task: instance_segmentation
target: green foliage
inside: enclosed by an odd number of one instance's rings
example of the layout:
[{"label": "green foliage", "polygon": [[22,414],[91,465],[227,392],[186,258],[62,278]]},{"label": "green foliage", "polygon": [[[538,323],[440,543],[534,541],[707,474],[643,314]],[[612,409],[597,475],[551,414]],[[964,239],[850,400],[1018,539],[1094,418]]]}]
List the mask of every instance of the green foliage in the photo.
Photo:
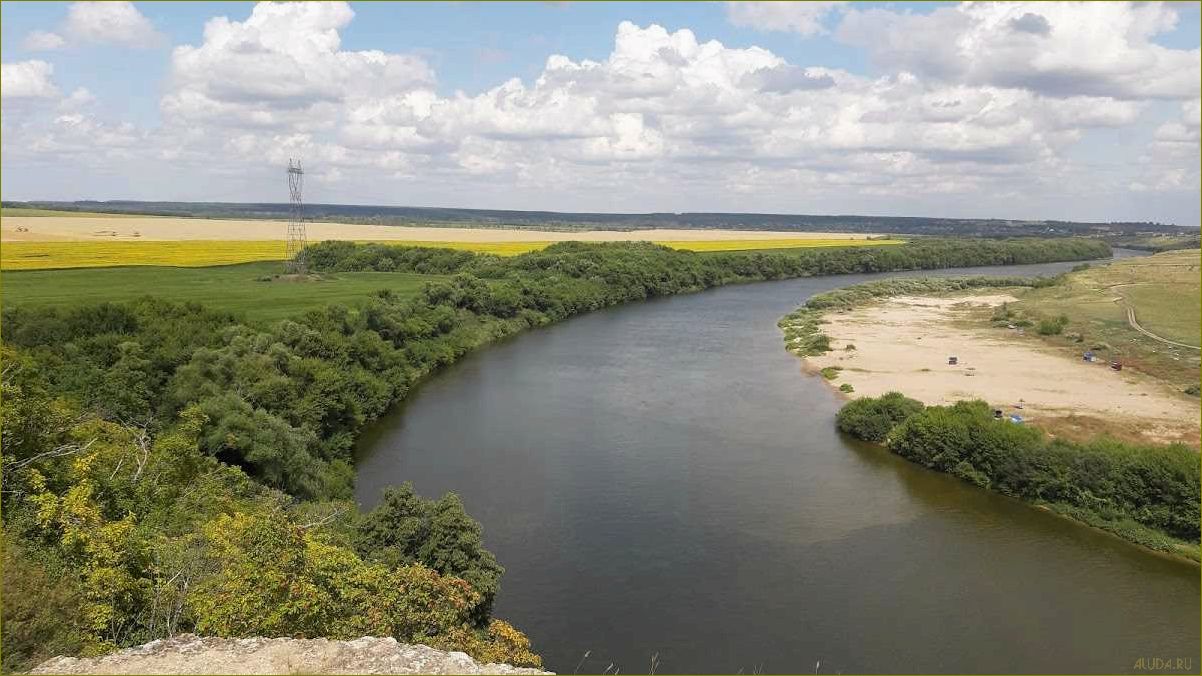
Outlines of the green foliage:
[{"label": "green foliage", "polygon": [[1037,330],[1040,335],[1060,335],[1069,322],[1068,316],[1061,315],[1053,319],[1040,319]]},{"label": "green foliage", "polygon": [[991,407],[983,401],[962,401],[950,406],[926,407],[895,392],[876,398],[863,398],[847,403],[836,417],[839,429],[867,441],[886,442],[891,451],[925,467],[951,474],[973,484],[1041,505],[1149,547],[1198,559],[1199,533],[1200,473],[1196,453],[1183,445],[1135,446],[1104,438],[1085,444],[1049,439],[1041,430],[994,418]]},{"label": "green foliage", "polygon": [[803,307],[784,317],[777,324],[782,330],[787,350],[799,356],[807,356],[823,354],[831,349],[829,336],[820,332],[821,313]]},{"label": "green foliage", "polygon": [[854,400],[843,406],[837,415],[836,422],[838,429],[860,439],[877,443],[883,442],[894,427],[911,416],[923,410],[923,404],[916,400],[908,398],[897,392],[890,392],[877,398],[863,398]]},{"label": "green foliage", "polygon": [[901,456],[935,470],[951,473],[978,485],[1033,502],[1065,505],[1094,514],[1097,520],[1118,523],[1129,520],[1171,538],[1195,543],[1199,542],[1199,467],[1196,453],[1182,445],[1136,446],[1104,438],[1085,444],[1050,439],[1038,429],[995,419],[987,403],[973,400],[948,407],[929,407],[904,419],[887,436],[890,449]]},{"label": "green foliage", "polygon": [[442,574],[461,578],[469,582],[482,598],[473,616],[477,624],[483,625],[490,613],[503,570],[491,553],[482,546],[480,525],[466,513],[457,495],[450,492],[437,501],[423,500],[415,494],[410,483],[397,487],[386,489],[379,504],[357,524],[354,537],[356,550],[365,558],[393,565],[421,564]]},{"label": "green foliage", "polygon": [[[891,278],[872,281],[840,288],[813,295],[803,307],[813,310],[846,310],[876,299],[900,295],[929,295],[954,292],[987,287],[1039,287],[1054,284],[1053,279],[1038,277],[975,276],[971,277],[931,277]],[[1002,317],[1010,317],[1008,305],[1003,305],[998,311]]]},{"label": "green foliage", "polygon": [[514,642],[520,646],[525,640],[523,636],[496,637],[496,628],[486,622],[481,630],[473,626],[473,612],[481,603],[481,596],[466,580],[440,574],[422,565],[389,565],[364,561],[353,550],[324,538],[310,526],[298,525],[285,514],[250,515],[239,513],[219,517],[204,527],[211,567],[217,570],[187,594],[194,613],[197,632],[219,636],[290,636],[309,638],[353,639],[362,636],[391,636],[403,642],[430,644],[464,650],[478,657],[537,667],[542,662],[527,649],[512,651]]},{"label": "green foliage", "polygon": [[2,668],[5,673],[25,672],[43,661],[58,654],[78,654],[84,646],[83,631],[76,625],[82,611],[81,593],[75,580],[64,572],[60,562],[32,559],[26,549],[7,539],[3,544],[2,572],[3,576],[2,632],[3,654]]},{"label": "green foliage", "polygon": [[846,393],[852,393],[855,391],[853,386],[848,383],[842,383],[839,388],[840,391]]},{"label": "green foliage", "polygon": [[824,379],[833,380],[837,378],[843,367],[835,366],[829,366],[821,368],[820,373]]},{"label": "green foliage", "polygon": [[[380,508],[361,518],[335,500],[350,497],[354,443],[364,427],[405,396],[417,380],[483,344],[525,329],[614,304],[738,282],[808,275],[1086,258],[1107,255],[1104,243],[1077,240],[931,241],[894,247],[777,254],[698,254],[647,244],[560,244],[509,259],[444,250],[333,243],[314,245],[311,260],[320,270],[377,270],[448,275],[412,295],[385,290],[347,306],[331,305],[271,324],[245,323],[230,313],[152,299],[61,308],[5,307],[0,327],[4,344],[0,438],[5,569],[4,668],[28,664],[49,652],[92,654],[189,630],[233,636],[251,634],[346,637],[374,634],[466,651],[480,659],[538,665],[523,634],[489,615],[502,569],[481,544],[480,530],[453,494],[433,502],[418,499],[408,487],[394,491]],[[806,343],[827,350],[826,338],[814,335]],[[1149,512],[1148,518],[1178,524],[1167,514]],[[1154,471],[1142,479],[1158,486]]]}]

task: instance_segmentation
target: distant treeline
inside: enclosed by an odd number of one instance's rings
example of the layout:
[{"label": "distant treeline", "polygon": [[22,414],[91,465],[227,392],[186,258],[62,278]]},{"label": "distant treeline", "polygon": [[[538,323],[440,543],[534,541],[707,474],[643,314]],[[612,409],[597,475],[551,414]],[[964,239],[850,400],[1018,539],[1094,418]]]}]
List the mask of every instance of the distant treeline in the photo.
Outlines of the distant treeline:
[{"label": "distant treeline", "polygon": [[1191,229],[1194,231],[1174,234],[1116,236],[1105,238],[1112,246],[1152,252],[1202,248],[1202,238],[1197,229]]},{"label": "distant treeline", "polygon": [[1050,438],[1041,430],[996,417],[985,401],[961,401],[952,406],[925,406],[894,391],[878,398],[861,398],[845,404],[836,418],[839,429],[863,440],[885,444],[892,452],[930,469],[948,473],[976,485],[1040,505],[1145,546],[1199,560],[1200,474],[1197,453],[1183,445],[1134,445],[1103,438],[1085,444]]},{"label": "distant treeline", "polygon": [[793,254],[693,253],[645,243],[561,244],[510,258],[451,250],[329,242],[309,247],[310,262],[320,274],[354,269],[448,274],[408,300],[380,292],[352,306],[332,305],[269,325],[248,323],[231,314],[153,299],[62,308],[5,308],[0,326],[3,343],[0,458],[3,471],[4,671],[24,668],[46,655],[96,653],[188,630],[223,636],[257,635],[346,638],[378,634],[467,652],[481,660],[537,665],[539,660],[520,631],[490,616],[502,569],[481,544],[480,529],[453,495],[431,502],[398,488],[370,514],[359,514],[352,503],[353,447],[363,428],[401,400],[421,378],[483,344],[537,326],[609,305],[740,282],[822,274],[1081,260],[1110,254],[1101,240],[929,240],[892,247],[801,250]]},{"label": "distant treeline", "polygon": [[[917,235],[1006,237],[1023,236],[1088,236],[1197,233],[1197,229],[1152,222],[1079,222],[1050,220],[964,219],[951,218],[698,212],[623,214],[357,205],[305,204],[305,215],[308,220],[387,225],[435,225],[445,227],[520,227],[559,230],[599,229],[630,230],[649,228],[685,228],[913,234]],[[157,202],[129,201],[45,201],[21,202],[5,201],[2,206],[61,210],[232,219],[288,219],[290,205],[283,203]]]}]

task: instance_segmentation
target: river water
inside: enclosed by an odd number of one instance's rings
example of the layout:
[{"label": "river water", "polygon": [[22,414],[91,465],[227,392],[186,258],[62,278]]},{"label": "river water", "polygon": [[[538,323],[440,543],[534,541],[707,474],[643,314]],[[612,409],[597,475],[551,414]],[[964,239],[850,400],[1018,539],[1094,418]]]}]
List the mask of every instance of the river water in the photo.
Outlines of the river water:
[{"label": "river water", "polygon": [[[785,351],[775,322],[814,293],[885,275],[851,275],[743,285],[611,308],[528,333],[471,354],[426,383],[363,438],[357,483],[358,501],[371,508],[386,485],[410,481],[427,498],[455,490],[483,526],[486,545],[507,568],[495,612],[527,633],[551,670],[561,673],[648,672],[725,672],[1059,673],[1136,671],[1139,658],[1183,658],[1199,672],[1200,594],[1199,567],[1162,558],[1103,534],[930,471],[838,434],[832,422],[840,402],[822,379],[802,375],[799,360]],[[1070,263],[911,274],[1049,274],[1069,268]]]}]

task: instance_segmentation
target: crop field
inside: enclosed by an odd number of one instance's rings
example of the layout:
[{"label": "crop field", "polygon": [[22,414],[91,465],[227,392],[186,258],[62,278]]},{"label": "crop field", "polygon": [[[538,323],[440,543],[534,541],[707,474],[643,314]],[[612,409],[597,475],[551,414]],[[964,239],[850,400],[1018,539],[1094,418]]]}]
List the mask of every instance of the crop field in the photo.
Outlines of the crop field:
[{"label": "crop field", "polygon": [[[283,241],[201,240],[180,240],[176,241],[8,241],[0,249],[0,270],[37,270],[124,266],[165,266],[198,267],[283,259],[284,245]],[[794,239],[764,240],[667,241],[661,243],[675,248],[706,252],[721,251],[778,250],[816,247],[898,245],[898,240]],[[545,248],[551,241],[491,242],[442,242],[389,240],[385,244],[450,248],[508,256]]]},{"label": "crop field", "polygon": [[[281,241],[240,241],[181,240],[175,241],[91,241],[6,242],[0,250],[0,270],[37,270],[126,266],[160,266],[201,267],[283,259],[285,243]],[[423,242],[387,241],[391,245],[433,246],[506,255],[514,255],[546,247],[550,242]]]},{"label": "crop field", "polygon": [[282,241],[193,241],[152,241],[140,242],[118,241],[93,241],[5,242],[0,250],[0,270],[30,270],[148,265],[163,266],[198,267],[284,259],[284,245]]},{"label": "crop field", "polygon": [[106,301],[119,302],[149,295],[180,302],[193,301],[240,314],[249,319],[269,321],[295,315],[309,308],[332,303],[350,304],[378,290],[387,289],[400,296],[415,295],[426,282],[442,278],[433,275],[363,272],[329,274],[316,281],[258,281],[282,271],[280,262],[259,262],[245,264],[208,267],[125,267],[5,272],[0,280],[0,302],[4,307],[29,306],[65,306]]}]

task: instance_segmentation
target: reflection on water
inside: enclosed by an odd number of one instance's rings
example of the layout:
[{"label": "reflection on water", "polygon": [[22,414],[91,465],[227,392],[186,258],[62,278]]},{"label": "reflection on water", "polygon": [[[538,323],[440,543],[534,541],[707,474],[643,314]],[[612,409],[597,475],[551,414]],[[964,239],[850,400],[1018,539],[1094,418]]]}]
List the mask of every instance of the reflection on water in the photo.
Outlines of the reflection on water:
[{"label": "reflection on water", "polygon": [[[454,489],[484,527],[485,541],[507,568],[496,612],[526,631],[553,671],[571,672],[589,650],[582,672],[600,672],[612,663],[626,673],[646,672],[652,655],[659,654],[659,672],[812,672],[819,660],[822,672],[1127,672],[1140,656],[1199,658],[1199,568],[1152,555],[1116,539],[907,463],[881,449],[850,441],[836,432],[831,421],[840,403],[820,379],[801,376],[798,360],[784,352],[775,321],[814,292],[871,278],[861,275],[746,285],[615,308],[540,329],[469,356],[422,386],[405,406],[364,438],[357,498],[370,507],[384,486],[410,480],[427,497]],[[1069,264],[958,271],[991,274],[1051,273]]]}]

